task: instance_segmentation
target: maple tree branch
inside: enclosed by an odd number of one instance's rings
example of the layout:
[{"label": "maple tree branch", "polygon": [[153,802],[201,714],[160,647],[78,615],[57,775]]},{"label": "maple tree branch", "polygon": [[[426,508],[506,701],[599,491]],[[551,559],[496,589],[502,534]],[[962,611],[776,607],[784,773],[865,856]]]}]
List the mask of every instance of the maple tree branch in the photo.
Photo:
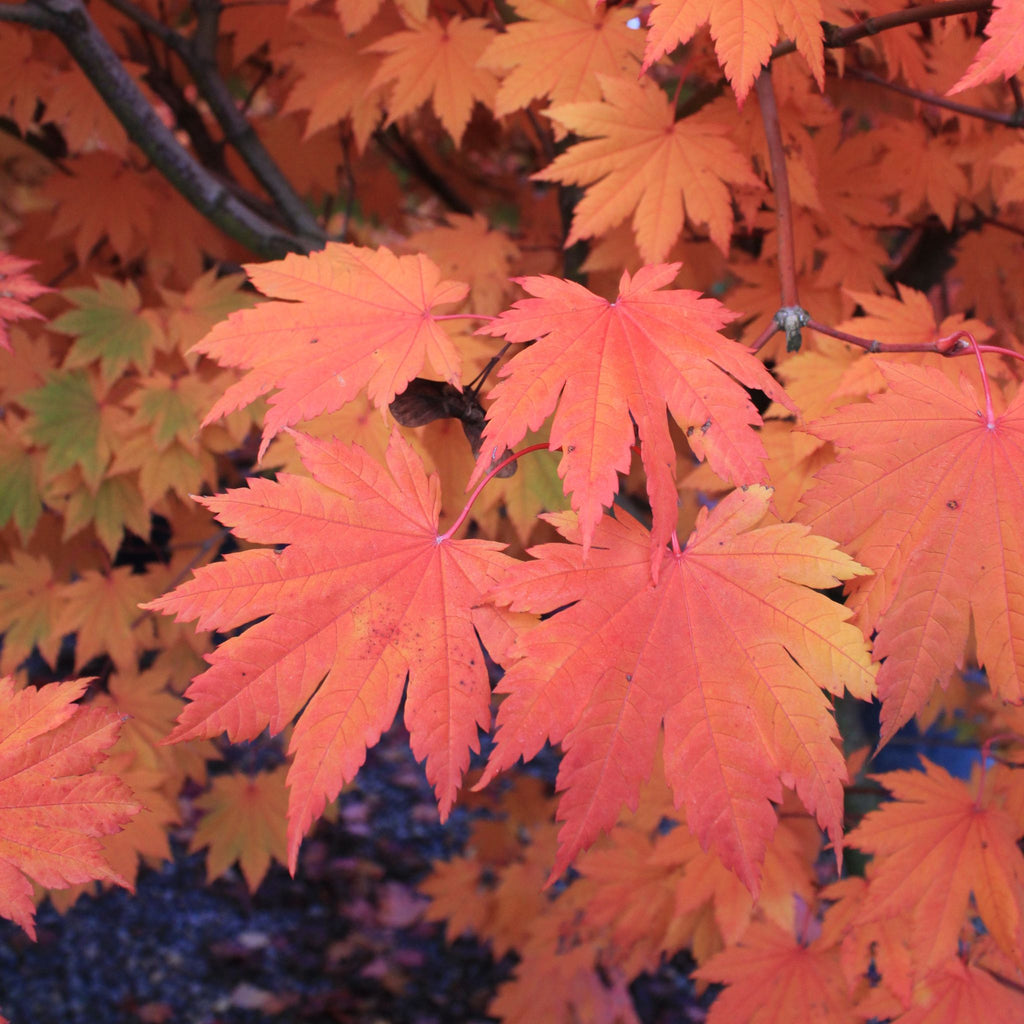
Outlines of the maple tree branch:
[{"label": "maple tree branch", "polygon": [[1024,108],[1018,107],[1012,113],[1008,114],[992,111],[951,100],[935,94],[890,81],[869,71],[849,67],[844,70],[844,77],[851,77],[872,84],[878,85],[900,94],[943,109],[994,123],[1016,128],[1024,126]]},{"label": "maple tree branch", "polygon": [[[806,326],[815,331],[859,347],[872,354],[881,353],[906,352],[939,352],[937,342],[921,343],[885,343],[878,340],[850,334],[822,323],[811,317],[807,320]],[[952,355],[952,351],[943,354]]]},{"label": "maple tree branch", "polygon": [[[829,23],[823,23],[825,48],[843,48],[864,37],[876,35],[885,30],[902,26],[960,14],[980,12],[991,8],[993,0],[945,0],[935,3],[893,11],[883,15],[867,18],[855,26],[841,28]],[[786,40],[773,47],[771,54],[772,60],[796,51],[796,41]]]},{"label": "maple tree branch", "polygon": [[1024,354],[1001,346],[978,344],[969,332],[960,330],[926,343],[911,343],[885,342],[848,333],[821,323],[809,316],[806,321],[806,326],[815,331],[856,346],[872,354],[919,352],[930,352],[939,354],[949,358],[964,356],[976,351],[980,360],[980,353],[997,354],[1024,362]]},{"label": "maple tree branch", "polygon": [[92,20],[82,0],[27,0],[22,4],[0,5],[0,21],[10,21],[50,32],[61,41],[129,136],[176,190],[206,218],[226,234],[264,258],[278,259],[290,252],[305,252],[317,246],[317,239],[301,236],[281,229],[247,206],[230,192],[229,188],[190,155],[159,117]]},{"label": "maple tree branch", "polygon": [[249,120],[240,109],[218,69],[216,58],[216,47],[219,25],[219,6],[206,0],[194,0],[193,6],[197,17],[197,27],[192,39],[188,39],[153,17],[130,0],[105,0],[109,5],[161,41],[181,59],[224,133],[224,140],[235,149],[274,203],[284,220],[292,230],[323,245],[326,236],[307,205],[295,190],[257,136]]}]

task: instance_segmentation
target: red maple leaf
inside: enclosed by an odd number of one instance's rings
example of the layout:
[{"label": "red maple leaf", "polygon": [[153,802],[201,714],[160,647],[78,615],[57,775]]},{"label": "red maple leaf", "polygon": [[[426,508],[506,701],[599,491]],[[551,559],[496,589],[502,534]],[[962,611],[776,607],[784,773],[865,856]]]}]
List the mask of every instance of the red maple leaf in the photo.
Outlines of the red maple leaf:
[{"label": "red maple leaf", "polygon": [[0,347],[12,352],[7,326],[8,322],[23,319],[44,319],[43,315],[29,306],[27,302],[51,291],[49,287],[40,284],[25,272],[35,261],[17,258],[5,252],[0,252]]},{"label": "red maple leaf", "polygon": [[980,410],[982,402],[965,387],[959,390],[939,370],[878,360],[874,362],[890,387],[887,392],[810,425],[807,430],[843,449],[835,462],[818,474],[818,483],[806,494],[799,520],[837,541],[875,574],[852,584],[848,603],[865,633],[876,631],[875,658],[886,658],[878,674],[883,743],[924,706],[936,683],[945,686],[956,667],[962,667],[973,615],[979,661],[985,666],[991,687],[1004,699],[1020,701],[1024,692],[1024,535],[1021,517],[1024,499],[1024,390],[989,424]]},{"label": "red maple leaf", "polygon": [[[705,508],[683,552],[659,549],[660,574],[656,586],[650,581],[650,534],[634,520],[600,520],[586,565],[579,544],[550,544],[530,549],[535,561],[519,565],[493,594],[516,611],[544,612],[571,605],[527,631],[516,643],[513,663],[498,688],[509,695],[499,710],[497,740],[481,785],[522,758],[531,758],[548,738],[566,751],[559,772],[561,834],[553,878],[615,821],[624,803],[635,809],[641,783],[649,776],[663,721],[665,773],[694,833],[756,893],[761,865],[777,819],[771,803],[782,800],[782,783],[792,786],[838,846],[841,838],[845,769],[823,687],[867,697],[872,691],[872,671],[864,640],[842,607],[810,589],[827,587],[865,571],[833,544],[793,524],[758,526],[769,506],[770,489],[753,487],[733,492],[709,514]],[[547,517],[572,541],[581,539],[572,516]]]},{"label": "red maple leaf", "polygon": [[557,405],[550,433],[550,450],[563,449],[559,470],[580,519],[584,551],[590,547],[595,528],[618,489],[618,473],[629,469],[630,450],[638,433],[653,515],[653,567],[660,564],[660,551],[677,525],[676,452],[669,430],[666,409],[686,431],[691,449],[720,475],[740,486],[765,481],[765,452],[753,427],[761,421],[743,386],[760,389],[795,412],[783,389],[743,347],[723,337],[718,330],[737,316],[715,300],[687,290],[662,290],[677,274],[679,263],[645,266],[633,276],[623,272],[618,299],[613,303],[572,282],[546,276],[516,279],[534,298],[521,300],[481,331],[518,343],[539,339],[498,371],[505,379],[494,388],[477,476],[490,465],[491,454],[516,445],[529,430],[537,430]]},{"label": "red maple leaf", "polygon": [[948,91],[949,96],[1001,77],[1008,79],[1024,66],[1024,6],[1012,0],[994,0],[993,12],[985,28],[987,38],[980,48],[972,64],[964,74]]},{"label": "red maple leaf", "polygon": [[198,621],[201,629],[228,629],[267,616],[209,656],[211,667],[194,680],[186,694],[191,699],[169,741],[226,733],[235,741],[255,738],[265,727],[277,734],[299,715],[291,740],[288,852],[292,871],[303,834],[325,806],[357,772],[367,752],[393,720],[409,676],[404,715],[415,755],[426,762],[443,820],[451,808],[480,729],[490,725],[488,675],[475,630],[489,637],[491,611],[473,608],[513,561],[501,553],[503,545],[479,540],[454,541],[438,536],[439,482],[429,477],[409,445],[395,432],[387,452],[387,471],[358,447],[296,435],[299,452],[313,479],[285,474],[276,481],[261,480],[202,502],[239,536],[257,543],[287,545],[283,551],[261,548],[228,555],[225,561],[199,569],[194,579],[146,606]]},{"label": "red maple leaf", "polygon": [[15,691],[11,678],[0,679],[0,827],[0,914],[14,921],[35,939],[32,879],[44,887],[60,889],[95,880],[106,880],[131,888],[128,882],[116,873],[105,858],[99,837],[117,832],[140,809],[126,785],[114,775],[96,771],[107,750],[116,740],[121,718],[115,712],[97,708],[85,708],[73,703],[87,689],[87,679]]}]

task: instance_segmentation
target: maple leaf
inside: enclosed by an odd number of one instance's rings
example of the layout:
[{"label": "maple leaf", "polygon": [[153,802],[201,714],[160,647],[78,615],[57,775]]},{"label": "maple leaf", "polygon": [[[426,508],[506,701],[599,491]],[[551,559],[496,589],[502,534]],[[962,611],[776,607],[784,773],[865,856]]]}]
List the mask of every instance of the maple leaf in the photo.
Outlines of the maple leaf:
[{"label": "maple leaf", "polygon": [[863,698],[872,693],[872,672],[864,641],[844,609],[808,587],[826,588],[865,571],[831,543],[791,524],[756,528],[768,509],[770,489],[753,486],[730,494],[709,515],[705,508],[683,552],[661,551],[658,585],[650,583],[650,536],[636,521],[605,518],[596,527],[587,564],[572,516],[547,516],[573,544],[548,544],[529,550],[536,560],[518,566],[492,596],[515,611],[547,612],[571,604],[521,637],[499,691],[509,694],[498,712],[496,741],[481,786],[521,758],[532,758],[548,738],[566,751],[558,774],[559,818],[564,821],[553,879],[614,820],[624,803],[635,809],[639,786],[650,773],[662,721],[665,729],[665,771],[678,803],[685,801],[689,826],[756,894],[761,864],[777,820],[770,802],[782,800],[781,782],[792,786],[839,846],[845,766],[833,740],[838,736],[822,687],[838,695],[845,689]]},{"label": "maple leaf", "polygon": [[985,28],[988,37],[979,49],[974,61],[961,78],[948,90],[947,95],[952,95],[983,83],[993,81],[1001,76],[1007,80],[1024,66],[1024,8],[1014,0],[994,0],[992,14]]},{"label": "maple leaf", "polygon": [[954,955],[971,895],[988,932],[1006,953],[1020,960],[1024,933],[1024,857],[1016,844],[1024,829],[1000,804],[995,783],[966,785],[937,765],[922,758],[925,771],[898,771],[875,776],[896,798],[867,815],[847,838],[850,844],[876,856],[869,872],[871,898],[861,904],[860,922],[870,922],[906,912],[912,915],[911,944],[917,965],[926,971]]},{"label": "maple leaf", "polygon": [[824,84],[823,18],[820,0],[677,0],[655,0],[648,22],[649,29],[642,70],[647,70],[655,61],[678,45],[689,41],[700,26],[709,21],[717,56],[738,99],[742,104],[762,68],[769,60],[771,49],[778,38],[778,23],[795,40],[798,50],[807,62],[820,89]]},{"label": "maple leaf", "polygon": [[430,97],[438,118],[459,146],[475,101],[492,107],[497,88],[497,79],[488,69],[478,66],[478,60],[494,37],[494,32],[483,18],[464,19],[454,14],[444,25],[433,17],[406,30],[389,35],[367,47],[367,52],[388,54],[367,87],[371,90],[388,82],[395,81],[387,103],[389,123],[414,111]]},{"label": "maple leaf", "polygon": [[240,274],[218,274],[218,269],[214,268],[196,278],[184,293],[160,287],[160,292],[164,305],[164,322],[163,333],[170,347],[184,352],[205,336],[219,322],[225,319],[231,313],[244,308],[250,308],[256,304],[256,297],[241,291],[245,278]]},{"label": "maple leaf", "polygon": [[15,691],[13,679],[0,678],[0,805],[5,810],[0,820],[0,913],[22,927],[34,940],[35,936],[31,878],[44,887],[60,888],[100,878],[131,888],[104,860],[99,837],[118,831],[140,808],[125,785],[115,776],[96,771],[117,734],[121,718],[110,711],[80,707],[74,703],[85,691],[89,682],[83,680]]},{"label": "maple leaf", "polygon": [[10,352],[12,349],[7,324],[13,321],[25,319],[44,319],[43,315],[26,304],[31,300],[52,291],[49,287],[40,284],[26,272],[36,261],[21,259],[5,252],[0,252],[0,346]]},{"label": "maple leaf", "polygon": [[119,438],[128,422],[128,414],[108,399],[107,390],[94,376],[79,370],[49,373],[44,385],[22,394],[20,401],[32,414],[25,430],[33,440],[46,447],[43,470],[50,478],[76,466],[80,470],[83,478],[91,488],[97,487],[109,465]]},{"label": "maple leaf", "polygon": [[[78,156],[67,163],[70,174],[50,175],[44,186],[45,193],[56,205],[57,211],[50,232],[53,237],[74,232],[76,257],[82,266],[88,265],[91,250],[105,239],[125,262],[152,243],[155,208],[155,196],[148,177],[137,172],[129,162],[110,153],[94,152]],[[117,196],[117,203],[97,203],[96,196]]]},{"label": "maple leaf", "polygon": [[12,411],[8,411],[0,425],[0,527],[13,521],[24,544],[32,535],[43,509],[42,495],[40,489],[39,456],[30,451],[21,423],[17,420]]},{"label": "maple leaf", "polygon": [[692,451],[734,484],[765,481],[764,451],[752,427],[761,421],[740,383],[760,390],[793,409],[784,391],[749,352],[717,332],[736,316],[715,300],[687,290],[662,290],[677,274],[679,263],[644,267],[633,276],[623,272],[617,300],[612,303],[575,283],[545,276],[516,279],[533,298],[522,300],[480,331],[517,343],[538,339],[498,371],[503,380],[489,393],[492,399],[477,476],[489,461],[491,452],[514,446],[530,428],[536,430],[556,406],[548,447],[563,450],[559,471],[581,521],[584,548],[589,549],[594,528],[618,489],[617,473],[626,471],[637,432],[653,513],[652,560],[660,564],[660,550],[676,526],[675,450],[668,428],[665,408],[687,432]]},{"label": "maple leaf", "polygon": [[874,360],[890,391],[807,426],[808,431],[843,448],[835,462],[818,474],[817,483],[805,496],[798,519],[835,540],[877,575],[851,586],[848,603],[865,633],[877,632],[873,654],[884,661],[878,673],[883,743],[924,706],[936,682],[945,687],[955,667],[962,667],[972,616],[977,639],[977,651],[993,690],[1006,700],[1019,701],[1024,695],[1024,534],[1019,511],[1024,505],[1024,391],[1020,391],[989,427],[979,409],[978,397],[956,387],[937,369]]},{"label": "maple leaf", "polygon": [[[131,754],[118,754],[114,752],[103,767],[118,777],[128,786],[141,809],[120,831],[102,838],[104,856],[115,871],[135,885],[141,861],[145,860],[151,866],[157,866],[175,859],[170,847],[168,832],[172,826],[181,824],[177,797],[169,798],[165,790],[170,790],[168,773],[155,770],[145,770],[133,764]],[[57,906],[62,894],[50,892],[51,899]],[[95,883],[90,883],[88,889],[95,889]]]},{"label": "maple leaf", "polygon": [[107,693],[95,695],[93,705],[115,708],[124,720],[116,751],[130,758],[132,772],[155,777],[171,792],[177,793],[186,777],[205,784],[207,761],[218,761],[219,756],[213,745],[206,741],[168,746],[162,742],[172,728],[184,704],[182,698],[167,689],[169,670],[157,666],[140,672],[112,673],[107,682]]},{"label": "maple leaf", "polygon": [[3,644],[0,650],[0,672],[6,674],[14,671],[36,648],[51,665],[55,665],[63,636],[55,628],[64,603],[51,561],[44,556],[33,556],[24,550],[12,550],[9,560],[0,564],[0,631],[3,635]]},{"label": "maple leaf", "polygon": [[287,857],[285,830],[287,795],[285,780],[287,765],[274,770],[250,775],[242,773],[219,775],[213,779],[210,790],[196,799],[196,806],[205,813],[199,822],[189,847],[191,853],[208,846],[206,865],[208,882],[223,875],[234,862],[238,861],[250,892],[258,890],[273,858],[284,864]]},{"label": "maple leaf", "polygon": [[253,479],[248,486],[201,502],[239,535],[253,542],[289,545],[281,552],[261,548],[230,555],[224,562],[199,569],[194,579],[145,607],[199,620],[199,629],[229,629],[265,615],[266,619],[220,646],[209,658],[212,667],[195,679],[171,741],[226,732],[234,740],[252,739],[268,726],[276,734],[299,714],[289,747],[296,757],[289,772],[288,864],[294,871],[299,843],[310,823],[356,773],[370,747],[394,718],[408,676],[405,716],[415,756],[427,761],[427,775],[434,786],[443,820],[448,815],[481,728],[488,728],[490,687],[475,628],[486,638],[490,633],[486,611],[471,611],[512,560],[499,552],[503,545],[477,540],[452,541],[438,537],[439,483],[427,478],[411,447],[395,432],[387,450],[387,472],[358,447],[296,436],[300,456],[314,479],[285,475],[277,482]]},{"label": "maple leaf", "polygon": [[[284,111],[309,110],[304,136],[310,136],[327,128],[336,128],[339,121],[349,117],[357,148],[364,149],[372,133],[380,124],[384,106],[385,84],[369,89],[368,84],[380,67],[380,57],[365,51],[367,44],[380,38],[381,34],[376,25],[357,36],[349,36],[337,18],[314,15],[292,19],[301,36],[282,53],[283,58],[292,62],[298,76],[284,106]],[[392,26],[389,18],[384,27]]]},{"label": "maple leaf", "polygon": [[51,321],[50,327],[58,332],[74,335],[76,339],[62,364],[65,369],[83,367],[98,359],[102,378],[108,384],[125,373],[130,365],[147,372],[153,359],[153,349],[160,332],[154,311],[143,311],[138,289],[130,282],[119,282],[105,278],[97,278],[97,288],[75,288],[65,290],[62,295],[80,308],[65,313]]},{"label": "maple leaf", "polygon": [[453,213],[446,216],[447,225],[424,230],[411,235],[407,240],[409,251],[424,253],[437,263],[442,273],[469,283],[468,304],[471,310],[489,310],[503,306],[509,290],[510,265],[521,256],[518,248],[505,231],[490,228],[486,219],[480,214],[469,216]]},{"label": "maple leaf", "polygon": [[587,0],[516,0],[511,6],[522,20],[507,25],[505,32],[494,38],[480,59],[480,66],[505,71],[494,105],[495,114],[500,117],[529,104],[535,98],[545,96],[554,104],[599,100],[602,94],[598,74],[617,75],[638,59],[642,34],[628,26],[628,22],[634,15],[630,8],[595,4]]},{"label": "maple leaf", "polygon": [[387,406],[429,360],[434,370],[459,389],[461,358],[430,312],[435,305],[462,301],[469,288],[463,283],[441,280],[437,266],[424,255],[396,256],[387,249],[373,250],[332,242],[326,248],[307,257],[292,254],[280,261],[244,266],[254,286],[277,301],[233,313],[194,348],[224,365],[250,369],[245,378],[229,387],[204,420],[204,426],[275,388],[264,423],[261,459],[271,438],[286,426],[341,407],[365,387],[377,407]]},{"label": "maple leaf", "polygon": [[724,254],[728,251],[733,227],[733,209],[728,184],[759,190],[763,185],[749,168],[749,163],[728,136],[728,127],[698,114],[676,121],[671,101],[652,82],[600,76],[604,101],[566,104],[550,108],[548,116],[567,130],[590,138],[572,145],[534,178],[590,187],[576,206],[566,245],[606,232],[633,213],[633,225],[642,259],[654,263],[664,259],[683,228],[684,214],[695,224],[707,224],[711,238]]},{"label": "maple leaf", "polygon": [[780,1021],[827,1021],[831,1024],[861,1024],[865,1017],[851,1000],[841,968],[838,950],[818,939],[805,944],[771,922],[754,922],[736,946],[723,950],[694,972],[694,977],[728,986],[716,997],[707,1018],[708,1024],[775,1024]]},{"label": "maple leaf", "polygon": [[[116,556],[127,528],[142,538],[148,534],[151,526],[150,512],[152,503],[148,504],[137,480],[122,476],[104,478],[94,491],[83,485],[75,474],[75,485],[69,486],[66,501],[62,506],[53,494],[49,498],[50,507],[61,509],[64,519],[63,539],[68,539],[87,527],[92,527],[97,537],[112,558]],[[149,448],[150,459],[159,457]]]},{"label": "maple leaf", "polygon": [[121,670],[134,667],[143,640],[135,629],[140,617],[138,611],[139,604],[153,594],[153,584],[148,576],[136,574],[130,566],[117,566],[106,572],[87,570],[61,590],[65,601],[57,627],[58,635],[76,632],[76,663],[83,665],[98,655],[107,654]]},{"label": "maple leaf", "polygon": [[977,963],[973,955],[967,963],[959,956],[951,956],[926,979],[920,985],[912,1007],[894,1018],[893,1024],[961,1024],[965,1022],[1013,1021],[1024,1019],[1024,996],[1018,983],[1009,980],[1012,974],[1004,973],[997,968],[1012,968],[1011,964],[997,964],[995,972],[988,971],[982,957]]}]

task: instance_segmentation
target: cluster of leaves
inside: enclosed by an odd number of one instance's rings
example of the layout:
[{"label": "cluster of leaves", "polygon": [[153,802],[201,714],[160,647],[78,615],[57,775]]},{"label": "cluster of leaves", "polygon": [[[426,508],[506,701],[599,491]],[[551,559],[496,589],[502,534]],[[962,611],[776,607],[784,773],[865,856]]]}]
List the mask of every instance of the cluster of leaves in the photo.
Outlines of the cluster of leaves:
[{"label": "cluster of leaves", "polygon": [[[520,780],[477,825],[468,855],[438,868],[426,888],[453,936],[469,929],[522,962],[491,1008],[502,1020],[634,1020],[628,982],[683,949],[696,960],[695,981],[722,984],[711,1021],[967,1021],[1024,1017],[1024,789],[1015,770],[1024,755],[1024,396],[1024,308],[1015,270],[1024,254],[1024,98],[1014,76],[1024,63],[1020,4],[954,1],[899,10],[885,0],[613,4],[583,0],[399,0],[277,5],[31,0],[0,5],[0,236],[17,257],[0,254],[0,613],[3,725],[0,735],[0,911],[31,929],[31,879],[66,905],[91,878],[131,885],[141,860],[165,859],[182,789],[210,786],[187,810],[213,877],[237,861],[254,889],[274,857],[297,869],[302,841],[401,710],[444,819],[460,797],[481,732],[497,731],[477,789],[550,743],[561,746],[557,801]],[[863,744],[942,720],[978,755],[969,781],[937,765],[867,777]],[[216,737],[251,740],[283,735],[288,767],[206,777]],[[858,708],[877,696],[881,731],[866,735]],[[86,671],[94,682],[50,683]]]}]

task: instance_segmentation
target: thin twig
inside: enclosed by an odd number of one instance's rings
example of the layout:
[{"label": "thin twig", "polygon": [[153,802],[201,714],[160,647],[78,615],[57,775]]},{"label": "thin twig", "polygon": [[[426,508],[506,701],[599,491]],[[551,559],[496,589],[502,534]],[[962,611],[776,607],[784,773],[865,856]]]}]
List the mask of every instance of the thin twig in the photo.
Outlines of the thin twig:
[{"label": "thin twig", "polygon": [[372,135],[384,151],[416,177],[433,192],[454,212],[470,215],[474,212],[473,207],[460,196],[446,179],[432,168],[418,148],[399,131],[396,125],[392,124],[385,128],[376,130]]},{"label": "thin twig", "polygon": [[[880,16],[868,18],[857,25],[841,29],[825,22],[824,47],[829,48],[843,48],[864,37],[876,35],[888,29],[966,13],[980,12],[991,8],[991,0],[948,0],[941,2],[898,10]],[[797,48],[794,40],[786,40],[773,47],[771,59],[795,52]]]},{"label": "thin twig", "polygon": [[893,82],[867,71],[852,67],[847,67],[844,72],[844,76],[881,86],[900,94],[943,109],[993,123],[1015,128],[1024,126],[1024,108],[1018,107],[1012,114],[1008,114],[992,111],[947,99],[939,95]]},{"label": "thin twig", "polygon": [[782,305],[786,307],[799,307],[799,298],[795,262],[795,248],[792,219],[792,207],[781,130],[772,82],[770,65],[765,65],[754,84],[758,99],[767,142],[776,202],[776,214],[778,226],[778,260]]}]

